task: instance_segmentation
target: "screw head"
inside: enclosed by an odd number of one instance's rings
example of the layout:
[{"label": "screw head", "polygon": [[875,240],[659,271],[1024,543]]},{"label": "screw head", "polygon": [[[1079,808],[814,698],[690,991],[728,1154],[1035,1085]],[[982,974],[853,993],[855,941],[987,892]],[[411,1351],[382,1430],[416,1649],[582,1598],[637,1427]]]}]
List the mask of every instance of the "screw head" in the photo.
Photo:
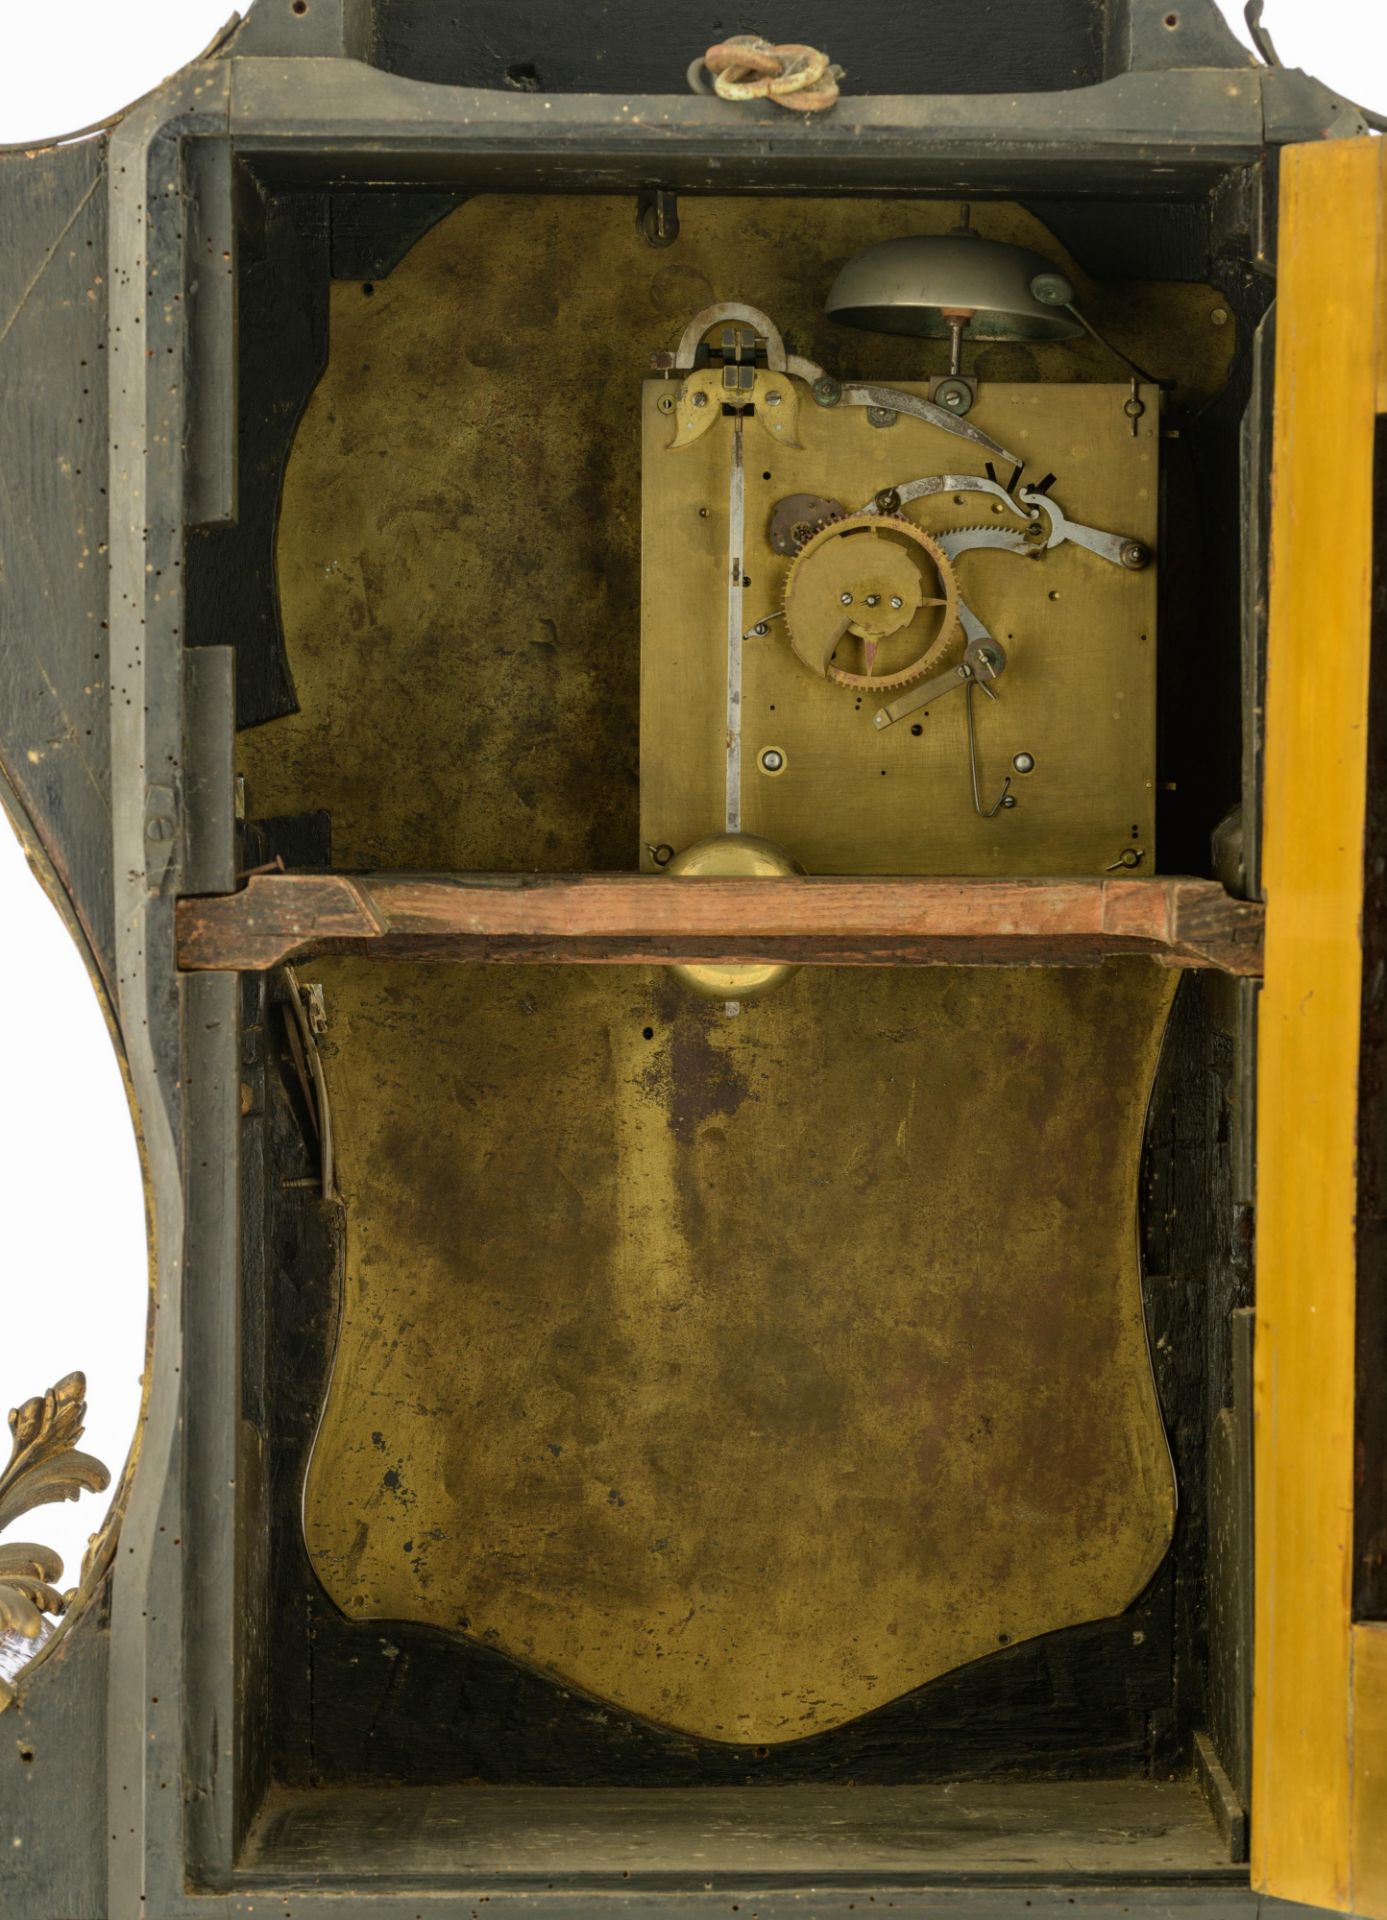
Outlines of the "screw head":
[{"label": "screw head", "polygon": [[934,391],[934,401],[957,415],[964,415],[969,412],[973,403],[973,393],[967,382],[961,378],[951,377],[938,383]]},{"label": "screw head", "polygon": [[656,401],[657,410],[664,414],[668,414],[674,411],[675,402],[673,396],[669,394],[661,394]]},{"label": "screw head", "polygon": [[878,605],[881,597],[877,594],[868,594],[865,598],[865,604],[870,607],[874,607]]},{"label": "screw head", "polygon": [[840,403],[842,392],[842,385],[836,378],[827,375],[814,382],[812,390],[815,401],[821,406],[832,407]]},{"label": "screw head", "polygon": [[770,390],[765,397],[767,406],[777,406],[781,404],[783,398],[782,393],[778,390]]},{"label": "screw head", "polygon": [[785,763],[783,753],[775,748],[768,747],[762,751],[759,757],[759,763],[763,771],[772,774],[777,773],[783,769]]},{"label": "screw head", "polygon": [[754,636],[759,637],[763,637],[769,632],[769,627],[767,622],[762,621],[756,623],[751,630]]},{"label": "screw head", "polygon": [[706,393],[701,391],[697,391],[692,395],[691,404],[696,408],[706,407],[708,403],[708,397]]},{"label": "screw head", "polygon": [[893,610],[900,610],[903,606],[903,600],[901,596],[894,595],[890,597],[889,604]]},{"label": "screw head", "polygon": [[1148,549],[1140,542],[1133,540],[1123,543],[1120,552],[1121,565],[1130,570],[1141,570],[1148,564],[1151,556]]},{"label": "screw head", "polygon": [[845,606],[850,606],[853,602],[853,597],[851,593],[847,592],[843,592],[840,596],[840,603]]},{"label": "screw head", "polygon": [[1228,310],[1224,307],[1220,306],[1212,310],[1210,317],[1211,322],[1214,326],[1219,327],[1226,325],[1230,317]]},{"label": "screw head", "polygon": [[1034,758],[1029,752],[1022,751],[1017,753],[1013,756],[1012,764],[1015,771],[1021,774],[1027,774],[1034,770],[1035,763]]},{"label": "screw head", "polygon": [[866,411],[869,424],[876,428],[888,428],[895,425],[898,417],[897,412],[890,408],[878,406],[869,406]]},{"label": "screw head", "polygon": [[879,512],[885,514],[895,514],[899,512],[902,503],[899,492],[896,488],[886,488],[881,490],[876,494],[874,504]]},{"label": "screw head", "polygon": [[1016,797],[1008,793],[1002,798],[1001,805],[1003,809],[1008,810],[1015,808],[1018,803]]}]

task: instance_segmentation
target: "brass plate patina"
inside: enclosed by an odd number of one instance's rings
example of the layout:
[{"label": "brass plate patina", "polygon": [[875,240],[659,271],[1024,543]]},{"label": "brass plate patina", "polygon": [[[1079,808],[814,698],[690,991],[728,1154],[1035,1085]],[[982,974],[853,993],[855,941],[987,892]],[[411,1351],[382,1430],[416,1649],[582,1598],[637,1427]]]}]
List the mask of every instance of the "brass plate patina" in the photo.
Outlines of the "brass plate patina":
[{"label": "brass plate patina", "polygon": [[[798,349],[843,375],[919,382],[946,369],[946,345],[857,332],[826,321],[821,306],[840,267],[865,245],[897,233],[945,231],[958,217],[950,201],[681,198],[678,244],[653,250],[639,238],[629,197],[478,196],[431,230],[386,279],[332,286],[330,359],[298,432],[283,491],[277,567],[288,656],[301,712],[241,735],[238,750],[256,815],[331,812],[336,863],[351,867],[632,869],[639,859],[639,713],[642,382],[652,349],[673,347],[690,315],[714,299],[750,300],[774,316]],[[983,233],[1038,248],[1074,279],[1084,309],[1141,363],[1175,379],[1177,404],[1212,398],[1222,387],[1235,343],[1222,298],[1211,287],[1180,283],[1096,284],[1029,212],[992,202],[975,210]],[[987,381],[1098,382],[1105,412],[1115,365],[1091,340],[983,349],[969,365]],[[1071,440],[1048,436],[1035,454],[1054,463],[1062,505],[1106,525],[1114,506],[1078,480]],[[965,445],[918,428],[922,471]],[[998,580],[1023,561],[983,553],[961,566]],[[887,465],[906,430],[861,427]],[[1066,645],[1081,603],[1061,600],[1053,639]],[[991,777],[1000,743],[980,714],[980,748]],[[1039,761],[1030,783],[1072,780],[1064,765]],[[934,713],[926,729],[960,724]],[[1074,563],[1062,548],[1044,563]]]},{"label": "brass plate patina", "polygon": [[[810,873],[1096,874],[1139,851],[1141,871],[1155,870],[1156,563],[1133,573],[1067,542],[1034,558],[990,549],[961,554],[955,564],[963,598],[1007,651],[994,701],[975,695],[976,748],[985,809],[1010,775],[1016,805],[983,819],[973,805],[963,689],[951,691],[882,732],[871,716],[893,696],[842,687],[817,676],[795,657],[780,613],[789,566],[766,537],[773,507],[788,494],[835,498],[854,514],[882,489],[936,473],[985,475],[985,454],[904,413],[892,428],[874,428],[862,407],[819,408],[799,381],[798,448],[775,443],[753,414],[743,424],[745,491],[741,826],[781,845]],[[733,421],[725,415],[690,445],[672,448],[673,420],[658,407],[678,386],[653,379],[644,385],[641,758],[642,845],[684,847],[723,827],[726,789],[728,482]],[[1136,425],[1124,411],[1129,385],[984,384],[968,420],[1026,459],[1032,480],[1055,473],[1054,496],[1070,519],[1128,535],[1154,549],[1158,522],[1159,391],[1149,387]],[[983,494],[965,493],[910,502],[903,517],[933,533],[990,523],[1014,532],[1026,522]],[[759,756],[770,747],[781,755],[775,774],[763,772]],[[1028,754],[1034,771],[1014,775],[1016,754]],[[901,381],[901,389],[928,398],[926,384]],[[962,660],[961,635],[942,665]]]},{"label": "brass plate patina", "polygon": [[[1168,1545],[1175,1499],[1140,1316],[1135,1224],[1139,1136],[1173,979],[1142,961],[1068,972],[807,970],[732,1021],[661,976],[623,968],[403,968],[340,960],[315,967],[327,990],[326,1052],[348,1244],[340,1343],[304,1497],[307,1544],[330,1594],[355,1619],[411,1618],[470,1635],[627,1710],[714,1740],[772,1743],[833,1727],[999,1645],[1123,1608]],[[942,347],[833,328],[821,304],[841,264],[871,240],[953,224],[943,202],[684,199],[678,245],[651,251],[637,236],[629,198],[473,199],[428,234],[387,279],[332,288],[330,362],[303,419],[285,483],[277,557],[287,651],[301,712],[240,736],[253,814],[328,809],[341,868],[632,869],[638,860],[642,373],[702,304],[738,297],[771,311],[800,350],[846,374],[919,381],[944,370]],[[1192,399],[1219,391],[1234,343],[1208,287],[1096,288],[1028,213],[997,204],[978,216],[984,232],[1038,246],[1073,276],[1093,319]],[[1109,404],[1112,363],[1085,342],[986,349],[975,367],[985,380],[1092,382]],[[1096,500],[1071,491],[1064,506],[1106,525]]]},{"label": "brass plate patina", "polygon": [[621,968],[388,968],[350,960],[321,965],[330,1027],[324,1044],[348,1228],[340,1345],[305,1491],[306,1542],[327,1591],[351,1618],[419,1620],[470,1635],[575,1687],[662,1724],[724,1742],[777,1743],[834,1727],[1002,1644],[1122,1610],[1154,1573],[1171,1537],[1175,1496],[1141,1315],[1135,1217],[1142,1124],[1174,978],[1144,960],[1067,970],[807,970],[734,1020],[657,974]]}]

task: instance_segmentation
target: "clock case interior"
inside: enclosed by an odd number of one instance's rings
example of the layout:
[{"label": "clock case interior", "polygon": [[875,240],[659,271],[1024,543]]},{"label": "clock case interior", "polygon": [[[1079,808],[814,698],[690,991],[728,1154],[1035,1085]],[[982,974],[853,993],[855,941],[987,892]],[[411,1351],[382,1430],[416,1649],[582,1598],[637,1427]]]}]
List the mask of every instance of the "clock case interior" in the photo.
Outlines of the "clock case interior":
[{"label": "clock case interior", "polygon": [[[796,1871],[834,1789],[844,1871],[889,1872],[902,1833],[935,1835],[927,1871],[967,1878],[988,1864],[946,1809],[987,1782],[983,1818],[1049,1876],[1239,1879],[1247,1787],[1249,1594],[1248,1411],[1250,988],[1211,974],[1180,982],[1147,1115],[1134,1219],[1154,1377],[1180,1495],[1173,1542],[1154,1577],[1125,1612],[998,1649],[822,1736],[750,1748],[674,1733],[463,1634],[413,1620],[352,1619],[328,1596],[304,1543],[302,1495],[341,1322],[352,1209],[322,1191],[321,1124],[293,1037],[301,982],[281,972],[243,977],[243,1609],[242,1855],[262,1872],[446,1870],[449,1833],[487,1834],[529,1873],[734,1870]],[[566,196],[335,186],[238,171],[239,520],[190,540],[189,616],[202,643],[235,643],[242,868],[633,872],[643,864],[639,527],[641,381],[700,299],[704,268],[641,239],[634,193]],[[992,202],[970,181],[978,226],[1021,224],[1074,264],[1097,318],[1158,375],[1180,342],[1162,417],[1153,817],[1160,870],[1249,882],[1243,850],[1248,543],[1258,540],[1265,279],[1252,260],[1253,189],[1240,175],[1189,201],[1134,182],[1119,198],[1054,194]],[[377,527],[367,635],[311,624],[328,474],[359,502],[371,488],[343,465],[386,457],[369,424],[390,417],[398,458],[426,469],[438,391],[478,377],[526,399],[523,460],[480,437],[471,451],[468,604],[431,628],[419,615],[433,562],[415,527]],[[944,345],[833,329],[821,313],[832,270],[868,236],[952,223],[955,199],[836,197],[828,190],[730,197],[720,173],[681,204],[718,267],[718,295],[750,298],[758,275],[802,351],[863,376],[922,381],[946,369]],[[494,322],[476,377],[464,353],[372,368],[369,326],[408,290],[411,251],[478,217]],[[1122,384],[1122,369],[1088,341],[982,350],[982,380]],[[390,1019],[419,1046],[438,1028],[430,1002],[473,971],[396,966],[389,974]],[[399,1209],[399,1262],[407,1268],[413,1235],[468,1230],[436,1190]],[[436,1116],[398,1084],[393,1152],[400,1182]],[[358,421],[314,422],[314,390],[348,351]],[[572,278],[534,273],[535,250],[571,227],[599,243],[574,246]],[[785,1185],[766,1195],[769,1228],[796,1197]],[[1147,1836],[1122,1863],[1104,1834]]]}]

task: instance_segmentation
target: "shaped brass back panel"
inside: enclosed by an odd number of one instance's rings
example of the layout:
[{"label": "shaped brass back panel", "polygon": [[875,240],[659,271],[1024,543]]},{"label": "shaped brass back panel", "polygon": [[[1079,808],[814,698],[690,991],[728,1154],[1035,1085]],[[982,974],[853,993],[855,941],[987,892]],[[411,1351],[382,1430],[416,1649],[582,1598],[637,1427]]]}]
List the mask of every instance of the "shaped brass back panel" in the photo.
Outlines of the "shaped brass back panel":
[{"label": "shaped brass back panel", "polygon": [[322,967],[348,1264],[340,1346],[305,1494],[306,1541],[329,1594],[352,1619],[414,1619],[457,1630],[648,1719],[718,1741],[771,1743],[834,1727],[1003,1644],[1119,1611],[1146,1585],[1170,1542],[1175,1495],[1142,1323],[1135,1212],[1142,1123],[1175,977],[1142,960],[1074,970],[808,970],[734,1020],[657,974],[625,969],[382,967],[341,960]]}]

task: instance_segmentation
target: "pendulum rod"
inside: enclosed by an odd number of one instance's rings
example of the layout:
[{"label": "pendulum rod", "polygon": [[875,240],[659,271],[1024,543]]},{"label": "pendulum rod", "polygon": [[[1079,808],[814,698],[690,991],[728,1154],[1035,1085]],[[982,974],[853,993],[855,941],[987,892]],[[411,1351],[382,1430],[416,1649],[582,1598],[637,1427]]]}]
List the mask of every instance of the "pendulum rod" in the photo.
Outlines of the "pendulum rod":
[{"label": "pendulum rod", "polygon": [[745,477],[743,455],[743,420],[741,414],[733,414],[728,504],[727,675],[725,828],[728,833],[740,833],[742,811],[741,794],[743,599],[743,576],[745,513]]},{"label": "pendulum rod", "polygon": [[[728,562],[726,763],[725,829],[728,834],[740,833],[742,821],[741,784],[743,626],[743,569],[745,538],[745,475],[743,455],[743,415],[734,413],[728,500]],[[723,1004],[726,1017],[733,1018],[741,1014],[740,1002],[730,1000]]]}]

